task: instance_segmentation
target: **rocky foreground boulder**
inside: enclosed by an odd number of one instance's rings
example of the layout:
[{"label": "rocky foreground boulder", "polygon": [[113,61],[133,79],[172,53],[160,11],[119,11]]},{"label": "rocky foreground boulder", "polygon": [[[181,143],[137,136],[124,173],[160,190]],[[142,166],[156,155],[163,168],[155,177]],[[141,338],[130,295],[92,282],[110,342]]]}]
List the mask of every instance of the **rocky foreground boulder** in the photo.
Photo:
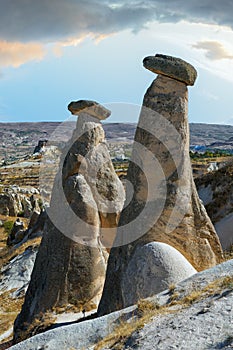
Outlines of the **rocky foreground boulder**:
[{"label": "rocky foreground boulder", "polygon": [[[136,248],[134,253],[128,265],[122,280],[122,294],[124,305],[132,305],[139,300],[148,297],[152,296],[185,279],[191,276],[197,272],[189,262],[185,259],[183,255],[174,248],[164,243],[158,242],[152,242]],[[133,285],[135,287],[129,292],[129,285]]]},{"label": "rocky foreground boulder", "polygon": [[[70,104],[68,108],[74,114],[79,114],[76,128],[70,141],[65,149],[61,158],[60,167],[54,183],[50,206],[47,211],[44,227],[42,241],[38,253],[23,307],[14,324],[14,342],[27,338],[32,334],[34,321],[53,308],[73,304],[81,310],[95,308],[99,301],[103,288],[108,254],[101,241],[102,229],[107,227],[107,232],[115,229],[125,198],[123,186],[115,173],[109,154],[103,129],[100,120],[109,116],[110,112],[96,102],[88,101],[78,101]],[[111,215],[111,220],[107,220],[109,211]],[[109,240],[105,232],[103,239]],[[102,219],[103,215],[105,220],[103,225]]]},{"label": "rocky foreground boulder", "polygon": [[[132,300],[124,298],[122,291],[123,282],[134,256],[146,244],[156,241],[167,243],[178,250],[189,262],[198,271],[214,266],[222,260],[222,250],[218,237],[202,203],[199,199],[193,179],[189,153],[188,98],[188,92],[187,85],[193,85],[197,75],[196,70],[189,64],[180,59],[162,55],[157,55],[144,58],[144,67],[159,74],[146,92],[135,136],[132,157],[128,171],[127,178],[134,190],[133,196],[129,186],[126,190],[126,195],[129,199],[129,204],[123,211],[120,218],[117,236],[109,256],[105,285],[98,311],[99,316],[131,305]],[[133,283],[128,283],[128,295],[133,294],[138,287]]]}]

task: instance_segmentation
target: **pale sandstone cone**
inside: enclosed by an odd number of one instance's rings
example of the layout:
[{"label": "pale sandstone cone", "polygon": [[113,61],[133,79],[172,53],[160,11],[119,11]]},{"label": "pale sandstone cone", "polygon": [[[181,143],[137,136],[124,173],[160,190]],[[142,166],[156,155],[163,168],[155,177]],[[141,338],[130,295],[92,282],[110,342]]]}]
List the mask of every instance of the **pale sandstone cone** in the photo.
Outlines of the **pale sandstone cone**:
[{"label": "pale sandstone cone", "polygon": [[[43,314],[55,307],[69,304],[74,304],[82,308],[87,309],[97,305],[101,296],[105,277],[108,254],[100,240],[107,241],[111,244],[116,230],[119,214],[122,209],[125,197],[123,186],[115,173],[105,140],[105,136],[100,120],[108,117],[110,112],[95,102],[87,101],[85,109],[85,101],[70,103],[69,108],[74,114],[79,113],[78,121],[71,140],[62,155],[60,165],[60,170],[56,177],[53,188],[50,206],[44,229],[42,241],[37,257],[23,307],[15,322],[14,329],[14,342],[32,335],[32,331],[28,331],[30,325]],[[107,226],[113,237],[108,237],[107,231],[102,239],[102,228]],[[68,235],[64,235],[58,228],[64,227]],[[80,220],[73,220],[74,212]],[[107,217],[109,210],[111,214],[111,222]],[[51,217],[55,218],[57,222],[52,222]],[[103,214],[105,220],[103,225],[102,220]],[[66,211],[67,205],[71,210]]]}]

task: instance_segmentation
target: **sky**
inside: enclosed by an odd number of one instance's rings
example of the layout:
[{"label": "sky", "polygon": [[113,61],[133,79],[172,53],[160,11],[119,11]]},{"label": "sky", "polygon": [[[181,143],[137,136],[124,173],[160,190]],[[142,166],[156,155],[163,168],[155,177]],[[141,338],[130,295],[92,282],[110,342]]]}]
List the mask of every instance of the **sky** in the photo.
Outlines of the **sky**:
[{"label": "sky", "polygon": [[[198,72],[198,79],[194,86],[189,88],[189,121],[195,122],[233,125],[232,97],[233,93],[233,0],[150,0],[146,1],[134,0],[121,1],[101,0],[0,0],[0,122],[33,121],[64,121],[70,116],[66,106],[71,102],[81,99],[90,99],[109,106],[124,105],[141,105],[144,94],[156,75],[144,69],[142,63],[144,57],[160,53],[179,57],[194,65]],[[113,113],[108,122],[136,122],[138,117],[136,113]]]}]

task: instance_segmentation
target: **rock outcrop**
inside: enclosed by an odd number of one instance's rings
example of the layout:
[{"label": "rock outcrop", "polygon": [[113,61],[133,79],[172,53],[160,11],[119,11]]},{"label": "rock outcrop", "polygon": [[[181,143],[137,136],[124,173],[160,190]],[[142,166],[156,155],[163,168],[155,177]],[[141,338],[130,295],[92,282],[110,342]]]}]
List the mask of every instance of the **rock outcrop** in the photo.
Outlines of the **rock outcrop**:
[{"label": "rock outcrop", "polygon": [[[194,84],[196,73],[195,69],[182,60],[161,55],[144,59],[144,66],[160,73],[146,92],[135,137],[132,156],[128,171],[127,178],[134,190],[133,196],[127,187],[125,196],[133,198],[123,211],[120,218],[117,237],[109,256],[105,286],[98,312],[101,315],[120,309],[129,305],[124,299],[122,293],[122,284],[127,270],[136,250],[148,243],[158,241],[166,243],[175,248],[199,271],[215,265],[222,260],[222,249],[217,235],[204,207],[199,200],[193,179],[189,155],[188,99],[187,84]],[[128,286],[128,294],[134,293],[136,286],[131,282]]]},{"label": "rock outcrop", "polygon": [[61,350],[74,349],[78,350],[109,349],[145,349],[149,350],[154,349],[164,350],[171,349],[232,349],[233,344],[231,335],[233,331],[232,315],[233,301],[232,285],[233,273],[233,259],[213,268],[196,274],[176,285],[174,290],[166,290],[131,307],[97,318],[62,326],[31,338],[10,348],[12,350],[36,350],[40,349],[53,350]]},{"label": "rock outcrop", "polygon": [[100,121],[109,117],[111,112],[94,101],[81,101],[75,102],[71,102],[68,107],[73,115],[79,115],[76,130],[73,137],[78,138],[78,142],[74,142],[67,155],[64,162],[63,173],[64,180],[78,171],[78,172],[84,176],[90,187],[99,212],[100,224],[101,230],[100,237],[102,244],[106,247],[111,247],[115,237],[119,216],[124,204],[125,196],[125,192],[122,184],[116,174],[111,160],[109,154],[105,139],[105,134]]},{"label": "rock outcrop", "polygon": [[[109,116],[110,112],[100,105],[94,102],[94,113],[89,100],[70,103],[69,108],[73,114],[79,114],[76,128],[70,141],[61,156],[60,167],[54,182],[50,206],[47,211],[42,241],[36,260],[30,283],[21,312],[16,319],[14,327],[14,342],[31,335],[27,333],[28,326],[43,313],[61,305],[74,304],[81,309],[96,307],[102,292],[104,281],[108,254],[101,242],[101,235],[105,235],[107,231],[101,232],[106,226],[109,231],[115,232],[120,211],[122,210],[125,196],[123,186],[115,173],[105,141],[105,136],[100,120]],[[109,211],[111,215],[111,221],[107,219]],[[102,215],[105,219],[103,228]],[[111,226],[114,220],[114,227]]]},{"label": "rock outcrop", "polygon": [[32,245],[25,250],[22,254],[17,255],[8,262],[8,264],[4,265],[1,270],[0,294],[4,293],[7,291],[11,291],[11,297],[16,298],[24,296],[25,293],[28,287],[33,267],[38,249],[37,245]]},{"label": "rock outcrop", "polygon": [[[191,276],[197,272],[188,261],[184,258],[182,254],[172,247],[164,243],[158,242],[152,242],[136,248],[134,253],[127,267],[122,280],[122,296],[124,305],[133,305],[139,300],[152,296],[185,279]],[[133,285],[133,287],[129,294],[129,285]]]},{"label": "rock outcrop", "polygon": [[233,215],[232,211],[233,201],[233,162],[229,162],[229,163],[220,169],[211,173],[205,175],[201,177],[198,177],[195,181],[197,187],[198,193],[206,208],[207,212],[215,226],[218,235],[223,248],[227,250],[232,248],[233,240]]},{"label": "rock outcrop", "polygon": [[25,193],[22,193],[22,189],[17,190],[17,188],[11,187],[6,187],[5,189],[4,187],[4,192],[0,193],[0,214],[6,216],[21,216],[26,218],[30,218],[32,214],[35,210],[40,212],[40,210],[38,202],[38,198],[35,198],[34,194],[31,194],[31,192],[25,190]]},{"label": "rock outcrop", "polygon": [[48,141],[47,139],[43,140],[39,140],[38,144],[35,148],[33,154],[38,153],[43,153],[45,149],[45,147]]},{"label": "rock outcrop", "polygon": [[179,58],[174,57],[160,54],[156,54],[155,56],[149,56],[144,59],[143,63],[145,68],[153,72],[154,73],[163,75],[185,83],[187,85],[194,85],[197,77],[197,72],[193,66],[183,60]]},{"label": "rock outcrop", "polygon": [[17,216],[18,214],[18,213],[22,212],[23,208],[18,194],[13,193],[9,193],[5,192],[0,194],[0,214],[6,216]]},{"label": "rock outcrop", "polygon": [[[14,243],[14,244],[19,242],[21,239],[19,241],[20,236],[24,235],[24,223],[18,218],[17,218],[7,239],[7,245],[10,245]],[[18,239],[17,237],[18,235]]]}]

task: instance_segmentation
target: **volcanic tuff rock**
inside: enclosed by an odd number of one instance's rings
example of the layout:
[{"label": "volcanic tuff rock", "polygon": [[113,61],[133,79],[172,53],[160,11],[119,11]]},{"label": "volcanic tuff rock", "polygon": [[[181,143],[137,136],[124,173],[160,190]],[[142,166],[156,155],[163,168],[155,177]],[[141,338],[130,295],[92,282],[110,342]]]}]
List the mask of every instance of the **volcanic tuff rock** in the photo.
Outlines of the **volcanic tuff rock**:
[{"label": "volcanic tuff rock", "polygon": [[11,295],[13,298],[22,297],[26,291],[30,280],[31,274],[36,257],[37,252],[39,248],[33,245],[29,247],[22,253],[14,257],[10,260],[8,264],[4,265],[1,270],[0,290],[0,294],[1,294],[7,291],[12,291]]},{"label": "volcanic tuff rock", "polygon": [[157,54],[158,55],[146,57],[143,61],[144,67],[149,70],[157,74],[160,74],[177,80],[183,82],[187,85],[194,85],[195,81],[197,77],[197,72],[195,68],[191,65],[183,60],[179,58],[174,57],[165,55]]},{"label": "volcanic tuff rock", "polygon": [[90,187],[98,209],[101,227],[100,239],[104,246],[111,247],[115,236],[118,219],[123,206],[125,198],[125,194],[123,186],[116,174],[112,163],[106,143],[104,131],[99,121],[106,118],[110,115],[110,111],[93,101],[86,101],[86,109],[84,109],[85,101],[81,100],[76,102],[71,102],[68,107],[72,114],[79,113],[79,118],[77,122],[77,127],[72,138],[79,141],[73,143],[64,161],[64,165],[62,170],[64,182],[69,177],[77,173],[82,174],[85,178]]},{"label": "volcanic tuff rock", "polygon": [[215,228],[220,239],[223,249],[231,249],[233,242],[233,215],[232,211],[233,203],[233,162],[229,162],[227,165],[216,171],[205,175],[202,177],[200,177],[195,180],[199,195],[203,202],[210,217],[212,221],[215,225]]},{"label": "volcanic tuff rock", "polygon": [[[10,348],[14,350],[37,350],[41,349],[52,350],[65,350],[69,349],[84,350],[92,350],[96,348],[106,349],[156,349],[160,350],[177,349],[185,350],[222,349],[232,349],[233,344],[231,335],[233,331],[232,315],[233,301],[232,284],[233,272],[233,259],[212,268],[196,274],[176,285],[174,290],[166,290],[133,306],[101,317],[63,326],[33,337]],[[101,346],[99,342],[104,339]],[[173,303],[170,302],[173,297]],[[140,320],[141,316],[145,318]],[[139,318],[139,324],[136,323]]]},{"label": "volcanic tuff rock", "polygon": [[[122,280],[122,295],[125,305],[134,305],[138,300],[152,296],[168,288],[170,285],[175,284],[191,276],[197,272],[188,261],[184,258],[182,254],[172,247],[164,243],[158,242],[152,242],[143,246],[137,247],[128,265]],[[129,285],[133,285],[134,287],[129,294]]]},{"label": "volcanic tuff rock", "polygon": [[12,193],[0,193],[0,214],[2,215],[9,216],[7,215],[13,216],[17,216],[20,211],[22,211],[23,207],[18,194]]},{"label": "volcanic tuff rock", "polygon": [[[145,94],[143,105],[135,137],[135,142],[133,148],[132,159],[129,165],[127,179],[135,189],[130,203],[123,211],[120,218],[118,232],[115,244],[110,253],[107,270],[105,285],[98,312],[101,315],[128,306],[122,295],[122,284],[127,270],[136,250],[148,243],[155,241],[163,242],[172,246],[182,253],[189,262],[199,271],[215,265],[222,260],[222,249],[217,235],[204,207],[200,202],[193,179],[189,155],[188,101],[188,91],[185,83],[160,74],[153,82]],[[129,294],[133,293],[136,285],[130,283],[127,289]],[[136,220],[146,207],[146,212],[140,220]],[[165,58],[164,62],[173,66],[173,61]],[[132,228],[127,224],[135,221],[138,225]],[[132,194],[126,187],[126,197]],[[127,225],[127,230],[121,230],[121,226]]]},{"label": "volcanic tuff rock", "polygon": [[16,239],[16,235],[21,231],[21,232],[25,232],[23,231],[24,229],[24,223],[18,218],[17,218],[7,239],[7,243],[8,245],[12,244],[15,240]]},{"label": "volcanic tuff rock", "polygon": [[38,144],[35,148],[33,154],[38,153],[43,153],[45,149],[46,143],[47,145],[48,140],[44,139],[46,140],[39,140]]},{"label": "volcanic tuff rock", "polygon": [[88,111],[88,115],[96,118],[100,120],[102,120],[106,119],[111,115],[111,111],[110,111],[96,102],[94,101],[82,100],[78,100],[80,101],[72,102],[68,105],[68,107],[69,111],[74,115],[78,115],[81,113],[87,113],[87,109]]},{"label": "volcanic tuff rock", "polygon": [[[25,301],[21,312],[16,319],[14,329],[14,341],[30,336],[27,332],[27,323],[31,324],[40,314],[57,306],[65,305],[69,303],[77,305],[80,309],[94,307],[98,302],[101,295],[105,277],[106,263],[108,255],[106,250],[101,243],[101,235],[106,235],[105,226],[110,231],[115,232],[119,214],[122,209],[125,196],[123,186],[115,173],[106,145],[104,132],[99,120],[102,119],[102,106],[94,104],[96,113],[100,113],[98,119],[93,117],[92,103],[90,115],[89,115],[89,102],[87,108],[81,109],[75,130],[71,139],[61,156],[60,167],[54,182],[50,206],[47,211],[48,215],[45,224],[42,241],[35,263],[30,284],[26,294]],[[80,103],[75,101],[74,106]],[[108,236],[102,238],[108,240]]]},{"label": "volcanic tuff rock", "polygon": [[28,218],[32,215],[33,210],[37,210],[40,211],[37,198],[33,198],[35,197],[29,193],[23,193],[9,187],[4,189],[4,192],[0,193],[0,213],[1,215],[10,216],[16,216],[20,215]]}]

